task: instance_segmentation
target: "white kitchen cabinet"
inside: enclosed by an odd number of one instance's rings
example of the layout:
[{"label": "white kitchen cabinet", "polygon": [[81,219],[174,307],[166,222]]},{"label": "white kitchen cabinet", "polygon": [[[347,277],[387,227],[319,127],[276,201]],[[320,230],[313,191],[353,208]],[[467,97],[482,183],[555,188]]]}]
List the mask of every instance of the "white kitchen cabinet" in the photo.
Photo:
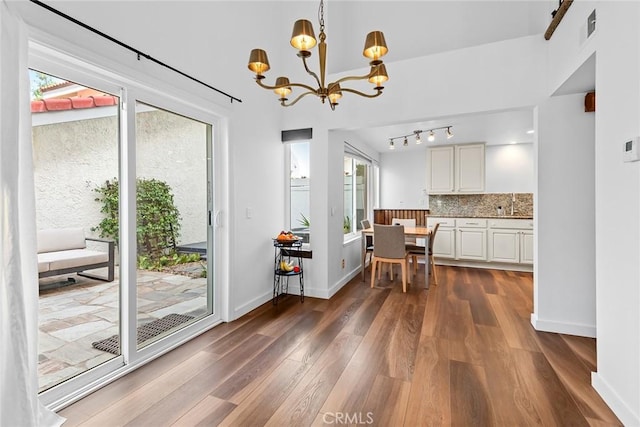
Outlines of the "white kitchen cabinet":
[{"label": "white kitchen cabinet", "polygon": [[454,158],[455,149],[454,146],[445,146],[441,147],[427,148],[427,190],[429,194],[447,193],[451,193],[455,190],[454,183],[454,169],[455,165]]},{"label": "white kitchen cabinet", "polygon": [[429,194],[481,193],[485,190],[485,144],[466,144],[453,146],[431,147],[427,149],[427,190]]},{"label": "white kitchen cabinet", "polygon": [[520,263],[520,231],[516,230],[496,229],[490,229],[488,233],[488,260],[494,262]]},{"label": "white kitchen cabinet", "polygon": [[485,188],[485,148],[484,144],[469,144],[467,145],[459,145],[455,146],[455,169],[456,173],[455,180],[455,188],[457,192],[463,193],[467,192],[472,193],[484,192]]},{"label": "white kitchen cabinet", "polygon": [[462,260],[470,260],[487,261],[487,232],[486,228],[487,224],[487,219],[456,219],[456,258]]},{"label": "white kitchen cabinet", "polygon": [[520,263],[525,264],[534,264],[534,243],[533,245],[534,238],[533,236],[534,234],[532,230],[530,231],[522,231],[520,237],[520,245],[521,243],[520,252]]},{"label": "white kitchen cabinet", "polygon": [[436,223],[440,223],[439,227],[434,240],[433,247],[433,251],[434,257],[439,258],[454,259],[456,255],[455,251],[456,245],[456,240],[455,219],[451,218],[427,218],[427,226],[433,228]]},{"label": "white kitchen cabinet", "polygon": [[533,264],[533,220],[507,219],[496,219],[489,221],[488,242],[488,260],[491,262],[499,262],[529,264]]}]

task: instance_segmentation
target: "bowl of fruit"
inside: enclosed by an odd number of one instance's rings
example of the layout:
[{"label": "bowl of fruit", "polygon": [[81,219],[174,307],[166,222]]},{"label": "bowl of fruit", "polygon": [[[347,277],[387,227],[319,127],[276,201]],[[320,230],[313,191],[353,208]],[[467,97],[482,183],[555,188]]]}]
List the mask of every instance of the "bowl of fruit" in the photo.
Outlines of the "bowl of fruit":
[{"label": "bowl of fruit", "polygon": [[282,230],[279,234],[274,240],[281,244],[292,244],[297,242],[301,239],[299,237],[294,235],[291,231],[286,231]]}]

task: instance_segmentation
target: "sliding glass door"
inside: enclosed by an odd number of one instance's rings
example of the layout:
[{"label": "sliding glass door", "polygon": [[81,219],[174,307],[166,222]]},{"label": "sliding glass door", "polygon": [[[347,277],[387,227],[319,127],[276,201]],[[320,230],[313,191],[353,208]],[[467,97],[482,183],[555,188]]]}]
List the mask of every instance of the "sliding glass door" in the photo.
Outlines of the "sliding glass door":
[{"label": "sliding glass door", "polygon": [[[54,54],[55,60],[43,54],[35,60],[38,71],[32,70],[31,106],[38,238],[39,298],[39,383],[42,401],[46,404],[63,401],[151,359],[205,330],[219,321],[219,299],[214,297],[214,234],[212,225],[214,192],[213,185],[214,119],[209,112],[144,87],[129,87],[111,75],[92,75],[96,68],[71,66]],[[141,102],[136,98],[150,98],[155,102]]]},{"label": "sliding glass door", "polygon": [[[105,222],[104,205],[96,200],[102,198],[102,189],[116,181],[119,174],[119,96],[31,69],[32,92],[31,96],[32,130],[38,247],[39,291],[39,346],[38,365],[40,390],[46,390],[120,355],[120,287],[119,260],[115,248],[117,233],[113,236]],[[117,201],[107,215],[118,219],[120,212]],[[106,262],[109,267],[83,268]],[[100,348],[95,343],[106,339],[111,341]]]},{"label": "sliding glass door", "polygon": [[211,126],[178,114],[137,101],[136,106],[136,191],[137,291],[137,346],[142,347],[212,312],[208,296],[208,211],[208,148],[210,144]]}]

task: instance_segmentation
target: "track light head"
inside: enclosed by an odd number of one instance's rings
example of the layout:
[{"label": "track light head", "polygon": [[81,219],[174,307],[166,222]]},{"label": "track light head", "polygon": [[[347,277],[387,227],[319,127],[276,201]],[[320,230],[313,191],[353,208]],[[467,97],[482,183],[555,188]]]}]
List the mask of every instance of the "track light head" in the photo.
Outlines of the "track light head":
[{"label": "track light head", "polygon": [[414,131],[416,144],[420,144],[422,143],[421,136],[421,131]]}]

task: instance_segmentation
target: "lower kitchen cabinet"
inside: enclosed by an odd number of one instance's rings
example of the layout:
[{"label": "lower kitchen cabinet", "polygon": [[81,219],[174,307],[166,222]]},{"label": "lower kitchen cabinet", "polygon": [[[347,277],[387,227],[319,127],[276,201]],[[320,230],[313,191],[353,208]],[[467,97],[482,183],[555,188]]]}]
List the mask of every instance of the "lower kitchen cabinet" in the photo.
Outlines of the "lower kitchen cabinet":
[{"label": "lower kitchen cabinet", "polygon": [[494,262],[500,262],[524,264],[533,264],[533,221],[529,220],[505,219],[497,219],[489,221],[488,253],[488,260]]},{"label": "lower kitchen cabinet", "polygon": [[504,268],[509,269],[509,265],[513,265],[515,269],[528,268],[523,266],[533,264],[533,220],[506,218],[487,219],[481,218],[451,218],[429,217],[426,224],[432,228],[436,223],[440,224],[434,243],[434,256],[437,263],[439,258],[444,264],[455,265],[485,265],[485,263],[495,263],[491,268]]},{"label": "lower kitchen cabinet", "polygon": [[434,257],[450,259],[455,259],[456,255],[456,238],[455,219],[439,218],[428,218],[427,223],[428,227],[433,228],[436,223],[440,223],[433,246]]},{"label": "lower kitchen cabinet", "polygon": [[520,263],[525,264],[534,264],[534,235],[533,230],[530,231],[522,231],[520,237]]},{"label": "lower kitchen cabinet", "polygon": [[487,261],[487,220],[479,218],[458,218],[456,221],[456,259],[462,260]]}]

